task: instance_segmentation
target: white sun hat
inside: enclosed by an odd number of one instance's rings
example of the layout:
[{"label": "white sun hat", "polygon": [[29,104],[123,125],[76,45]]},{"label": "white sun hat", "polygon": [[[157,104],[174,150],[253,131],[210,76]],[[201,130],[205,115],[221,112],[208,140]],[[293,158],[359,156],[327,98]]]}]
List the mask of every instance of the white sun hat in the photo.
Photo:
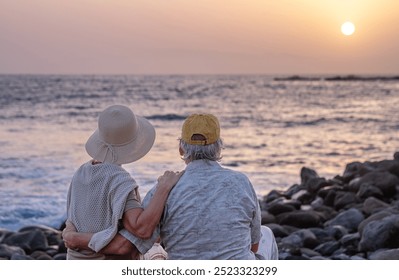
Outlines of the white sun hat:
[{"label": "white sun hat", "polygon": [[125,106],[121,105],[112,105],[99,114],[98,127],[88,140],[85,146],[87,153],[96,161],[112,163],[120,165],[130,163],[138,160],[143,157],[149,152],[153,145],[155,140],[155,130],[148,120],[142,117],[135,115],[132,110]]}]

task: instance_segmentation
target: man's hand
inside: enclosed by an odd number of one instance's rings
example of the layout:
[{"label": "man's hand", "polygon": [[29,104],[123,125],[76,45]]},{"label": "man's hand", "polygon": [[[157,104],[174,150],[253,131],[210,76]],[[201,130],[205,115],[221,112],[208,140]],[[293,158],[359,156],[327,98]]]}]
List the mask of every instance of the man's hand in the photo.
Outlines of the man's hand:
[{"label": "man's hand", "polygon": [[91,250],[88,246],[90,240],[93,235],[93,233],[86,233],[78,232],[72,222],[68,221],[67,220],[66,225],[66,226],[62,233],[62,237],[64,241],[65,246],[70,249],[75,250],[82,249]]}]

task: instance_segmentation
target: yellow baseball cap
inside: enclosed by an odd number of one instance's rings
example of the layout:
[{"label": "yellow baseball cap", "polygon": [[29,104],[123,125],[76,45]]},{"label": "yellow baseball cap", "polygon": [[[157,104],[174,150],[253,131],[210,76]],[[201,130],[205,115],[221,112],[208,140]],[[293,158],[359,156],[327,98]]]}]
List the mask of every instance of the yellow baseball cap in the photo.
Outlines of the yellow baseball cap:
[{"label": "yellow baseball cap", "polygon": [[[193,145],[207,145],[212,144],[216,142],[220,139],[220,127],[218,119],[214,115],[210,114],[191,114],[185,121],[182,128],[182,132],[181,139],[188,144]],[[193,135],[202,135],[206,140],[197,140],[193,139]]]}]

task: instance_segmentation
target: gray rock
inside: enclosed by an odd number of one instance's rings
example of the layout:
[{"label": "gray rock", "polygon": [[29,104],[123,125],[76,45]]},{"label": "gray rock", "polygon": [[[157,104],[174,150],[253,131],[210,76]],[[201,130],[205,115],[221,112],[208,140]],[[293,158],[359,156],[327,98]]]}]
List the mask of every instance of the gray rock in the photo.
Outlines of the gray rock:
[{"label": "gray rock", "polygon": [[384,250],[386,249],[379,250],[371,254],[369,257],[370,260],[399,260],[399,248],[395,248],[397,249]]},{"label": "gray rock", "polygon": [[359,232],[355,232],[355,233],[344,235],[339,241],[343,246],[347,247],[352,246],[356,248],[358,247],[358,244],[360,240],[360,236]]},{"label": "gray rock", "polygon": [[364,219],[362,212],[355,208],[351,208],[338,214],[336,217],[326,222],[325,225],[326,227],[331,226],[339,225],[345,227],[349,232],[353,232],[356,231],[359,225]]},{"label": "gray rock", "polygon": [[41,260],[52,260],[52,257],[45,252],[41,251],[37,251],[33,252],[30,256],[31,257],[34,259]]},{"label": "gray rock", "polygon": [[31,232],[37,230],[42,231],[46,237],[47,241],[48,241],[48,245],[58,245],[60,241],[62,241],[61,235],[61,231],[47,226],[42,225],[39,225],[35,226],[26,226],[20,229],[19,231],[20,233],[25,232]]},{"label": "gray rock", "polygon": [[281,214],[276,217],[277,218],[277,222],[283,225],[289,225],[300,228],[316,227],[320,226],[320,216],[314,211],[307,211],[297,210],[299,211],[285,213]]},{"label": "gray rock", "polygon": [[363,204],[363,212],[367,214],[367,216],[385,209],[389,207],[390,205],[374,197],[370,197],[366,199]]},{"label": "gray rock", "polygon": [[341,225],[335,225],[325,228],[325,229],[330,236],[337,240],[341,239],[343,236],[348,234],[348,229],[345,227]]},{"label": "gray rock", "polygon": [[336,254],[331,257],[332,260],[350,260],[350,256],[347,255],[343,253],[339,253],[341,254]]},{"label": "gray rock", "polygon": [[53,258],[55,260],[66,260],[66,253],[60,253],[56,254]]},{"label": "gray rock", "polygon": [[275,216],[266,211],[261,211],[261,222],[262,226],[264,224],[275,223]]},{"label": "gray rock", "polygon": [[302,248],[300,249],[302,256],[305,256],[309,258],[317,257],[321,257],[321,254],[311,249],[307,248]]},{"label": "gray rock", "polygon": [[381,199],[385,196],[384,195],[382,191],[380,189],[373,185],[368,183],[363,183],[360,187],[356,195],[360,198],[362,199],[366,199],[369,197],[375,197]]},{"label": "gray rock", "polygon": [[288,236],[282,239],[281,242],[283,245],[287,245],[293,247],[302,247],[307,246],[304,244],[314,243],[318,243],[316,237],[313,232],[307,229],[302,229],[292,233]]},{"label": "gray rock", "polygon": [[308,192],[313,194],[318,192],[321,188],[332,185],[331,184],[331,182],[326,180],[325,178],[316,177],[314,178],[309,178],[305,185],[306,189]]},{"label": "gray rock", "polygon": [[14,246],[20,247],[25,250],[28,254],[36,250],[45,250],[48,246],[47,238],[43,232],[39,230],[34,230],[32,231],[27,231],[16,233],[13,234],[6,238],[3,243],[6,244]]},{"label": "gray rock", "polygon": [[370,216],[361,222],[358,227],[358,231],[361,236],[362,234],[364,229],[367,224],[373,221],[380,220],[381,220],[386,217],[392,215],[392,213],[388,211],[380,211]]},{"label": "gray rock", "polygon": [[389,172],[385,171],[373,171],[364,175],[357,183],[359,187],[364,183],[373,185],[380,189],[386,197],[390,197],[396,194],[396,187],[399,183],[399,178]]},{"label": "gray rock", "polygon": [[277,224],[271,223],[273,224],[267,224],[267,225],[272,231],[275,237],[276,238],[280,237],[281,238],[288,236],[291,232],[289,231],[284,227],[278,224]]},{"label": "gray rock", "polygon": [[336,251],[340,248],[340,246],[339,242],[335,241],[328,241],[328,242],[320,244],[320,245],[313,249],[317,252],[324,256],[330,256]]},{"label": "gray rock", "polygon": [[16,253],[12,255],[10,259],[11,260],[33,260],[35,259],[30,256],[24,254],[20,254]]},{"label": "gray rock", "polygon": [[315,170],[306,167],[302,167],[300,173],[301,181],[301,185],[305,186],[310,179],[315,178],[319,178],[319,176]]},{"label": "gray rock", "polygon": [[356,204],[360,201],[358,197],[357,197],[355,193],[349,192],[339,191],[338,193],[337,191],[334,201],[334,205],[333,205],[336,210],[345,209],[346,209],[350,208]]},{"label": "gray rock", "polygon": [[270,207],[266,210],[273,215],[277,215],[282,213],[295,211],[297,209],[293,206],[288,204],[282,203],[277,203],[270,205]]},{"label": "gray rock", "polygon": [[392,215],[379,220],[372,221],[365,226],[363,230],[359,244],[359,251],[375,251],[382,248],[399,248],[399,215]]},{"label": "gray rock", "polygon": [[268,193],[268,194],[264,196],[263,200],[267,203],[269,203],[277,199],[282,197],[283,195],[280,191],[274,190],[273,190]]},{"label": "gray rock", "polygon": [[343,178],[344,182],[349,182],[355,178],[360,177],[367,173],[371,171],[372,169],[363,163],[359,162],[353,162],[348,164],[347,164],[343,174]]},{"label": "gray rock", "polygon": [[12,246],[5,244],[0,244],[0,258],[10,259],[13,254],[25,254],[25,251],[21,248],[17,246]]}]

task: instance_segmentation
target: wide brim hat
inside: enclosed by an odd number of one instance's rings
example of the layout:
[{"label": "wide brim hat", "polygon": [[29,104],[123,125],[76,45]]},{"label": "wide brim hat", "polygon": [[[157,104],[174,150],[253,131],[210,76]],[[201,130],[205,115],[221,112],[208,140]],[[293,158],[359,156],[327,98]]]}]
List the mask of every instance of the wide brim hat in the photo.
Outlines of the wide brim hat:
[{"label": "wide brim hat", "polygon": [[130,163],[138,160],[143,157],[149,152],[153,145],[155,140],[155,129],[148,120],[143,117],[135,115],[132,110],[125,106],[121,105],[112,105],[99,114],[98,127],[87,141],[85,147],[88,154],[96,161],[112,163],[120,165]]}]

